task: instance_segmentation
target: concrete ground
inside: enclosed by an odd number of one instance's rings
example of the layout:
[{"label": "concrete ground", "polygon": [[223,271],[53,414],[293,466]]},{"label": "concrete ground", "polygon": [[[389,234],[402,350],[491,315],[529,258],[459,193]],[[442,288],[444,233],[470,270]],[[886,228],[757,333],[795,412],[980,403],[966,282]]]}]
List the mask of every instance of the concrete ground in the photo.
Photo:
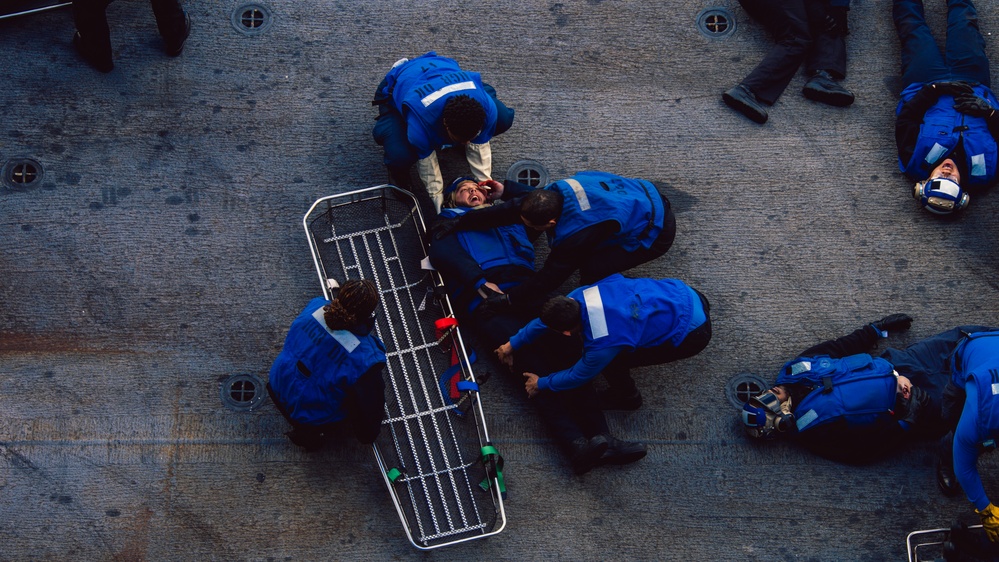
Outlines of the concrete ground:
[{"label": "concrete ground", "polygon": [[[625,0],[558,2],[410,1],[265,2],[271,26],[256,35],[241,33],[231,20],[241,2],[187,1],[194,28],[182,57],[166,59],[148,3],[116,1],[109,8],[116,69],[106,76],[82,64],[70,42],[74,29],[68,9],[0,21],[0,165],[29,157],[41,165],[45,177],[32,188],[0,190],[0,560],[371,560],[375,559],[726,560],[900,560],[909,531],[978,520],[965,498],[944,498],[934,486],[933,445],[917,446],[868,467],[840,466],[779,442],[761,447],[744,439],[725,387],[738,372],[772,379],[777,368],[800,349],[896,311],[916,318],[910,331],[885,343],[897,348],[958,324],[999,324],[996,193],[973,192],[970,208],[948,222],[919,209],[896,165],[892,119],[899,89],[899,52],[887,0],[858,1],[850,12],[850,74],[844,84],[858,95],[848,110],[819,105],[802,98],[800,75],[772,108],[770,122],[760,127],[723,106],[720,97],[760,60],[772,42],[734,1],[653,3]],[[635,371],[646,402],[640,411],[607,415],[617,436],[649,443],[649,456],[640,463],[573,476],[518,389],[497,379],[483,398],[491,433],[506,459],[508,526],[496,537],[422,554],[407,543],[369,449],[350,442],[307,455],[285,440],[286,424],[270,402],[249,413],[231,411],[219,401],[219,382],[238,372],[265,377],[293,317],[319,289],[300,218],[320,196],[386,182],[380,151],[371,138],[373,89],[393,61],[433,49],[482,74],[517,113],[514,127],[493,142],[495,177],[523,158],[542,162],[554,179],[590,168],[654,180],[666,191],[677,212],[678,234],[671,252],[631,274],[682,278],[711,299],[714,340],[700,356],[679,363]],[[712,6],[728,9],[736,31],[724,39],[707,38],[695,26],[699,12]],[[978,6],[990,56],[999,61],[997,2],[982,0]],[[996,458],[980,460],[987,490],[998,490]],[[927,5],[934,29],[944,30],[944,2]]]}]

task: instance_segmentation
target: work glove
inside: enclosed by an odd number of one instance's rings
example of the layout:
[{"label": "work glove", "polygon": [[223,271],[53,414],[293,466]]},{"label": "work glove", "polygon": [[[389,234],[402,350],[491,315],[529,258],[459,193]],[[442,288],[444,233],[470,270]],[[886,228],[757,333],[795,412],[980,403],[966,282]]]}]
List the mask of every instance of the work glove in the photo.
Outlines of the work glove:
[{"label": "work glove", "polygon": [[913,318],[906,314],[892,314],[872,323],[871,326],[883,337],[887,337],[889,332],[895,332],[907,330],[911,325]]},{"label": "work glove", "polygon": [[845,37],[849,32],[847,22],[847,13],[849,9],[847,6],[836,6],[829,8],[825,17],[825,31],[829,34],[835,37]]},{"label": "work glove", "polygon": [[991,117],[995,110],[988,100],[977,96],[972,93],[967,94],[960,94],[955,97],[955,103],[954,108],[959,112],[974,117]]},{"label": "work glove", "polygon": [[979,515],[985,532],[990,541],[994,543],[999,541],[999,508],[990,502],[987,507],[981,511],[975,510]]},{"label": "work glove", "polygon": [[439,240],[444,238],[457,229],[459,218],[438,218],[431,228],[431,233],[434,240]]},{"label": "work glove", "polygon": [[940,95],[949,95],[953,96],[966,95],[974,95],[973,88],[970,83],[961,81],[949,81],[945,82],[936,82],[929,87]]},{"label": "work glove", "polygon": [[484,285],[480,289],[484,295],[484,301],[480,306],[486,307],[487,309],[495,311],[500,309],[509,308],[511,305],[511,301],[509,295],[505,293],[500,293],[495,291]]},{"label": "work glove", "polygon": [[900,399],[902,411],[897,412],[899,421],[915,426],[921,418],[921,415],[930,404],[930,397],[928,393],[916,386],[912,386],[910,390],[910,397],[907,399]]}]

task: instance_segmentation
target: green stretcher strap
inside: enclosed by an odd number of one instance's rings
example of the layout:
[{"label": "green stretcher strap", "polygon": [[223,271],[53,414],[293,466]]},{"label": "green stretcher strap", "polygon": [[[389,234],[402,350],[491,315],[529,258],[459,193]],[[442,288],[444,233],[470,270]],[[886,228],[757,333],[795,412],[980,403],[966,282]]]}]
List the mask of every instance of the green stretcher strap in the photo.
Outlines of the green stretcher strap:
[{"label": "green stretcher strap", "polygon": [[478,486],[485,491],[489,491],[493,478],[497,481],[499,490],[503,499],[506,499],[506,488],[503,473],[504,460],[495,447],[489,443],[481,448],[482,455],[481,459],[484,464],[486,470],[487,476]]},{"label": "green stretcher strap", "polygon": [[398,468],[393,467],[386,472],[386,475],[390,482],[395,483],[398,478],[401,477],[402,473]]}]

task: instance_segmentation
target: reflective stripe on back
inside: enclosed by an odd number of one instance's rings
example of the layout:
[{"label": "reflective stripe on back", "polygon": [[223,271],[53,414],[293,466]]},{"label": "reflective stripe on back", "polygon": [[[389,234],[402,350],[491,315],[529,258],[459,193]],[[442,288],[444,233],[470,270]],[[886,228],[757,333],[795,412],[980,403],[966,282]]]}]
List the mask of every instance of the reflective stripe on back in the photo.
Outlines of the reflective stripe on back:
[{"label": "reflective stripe on back", "polygon": [[592,338],[596,339],[607,336],[609,333],[604,308],[598,286],[593,286],[583,290],[583,299],[586,305]]},{"label": "reflective stripe on back", "polygon": [[473,81],[468,81],[446,86],[422,98],[421,102],[425,108],[429,106],[442,97],[453,92],[467,90],[474,90],[476,87]]},{"label": "reflective stripe on back", "polygon": [[578,181],[572,178],[568,178],[564,180],[572,189],[582,212],[590,209],[590,203],[583,187]]},{"label": "reflective stripe on back", "polygon": [[349,353],[350,353],[360,345],[360,341],[352,332],[345,330],[331,330],[327,325],[324,318],[324,308],[321,307],[311,314],[315,320]]}]

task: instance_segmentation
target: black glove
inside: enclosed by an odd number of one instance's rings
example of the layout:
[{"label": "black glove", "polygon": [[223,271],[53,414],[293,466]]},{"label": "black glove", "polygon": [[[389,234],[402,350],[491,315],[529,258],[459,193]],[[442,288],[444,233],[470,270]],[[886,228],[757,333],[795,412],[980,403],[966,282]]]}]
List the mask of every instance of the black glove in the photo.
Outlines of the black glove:
[{"label": "black glove", "polygon": [[481,305],[487,309],[495,310],[510,307],[511,305],[509,294],[497,292],[484,285],[479,288],[480,293],[484,299]]},{"label": "black glove", "polygon": [[497,294],[497,295],[489,297],[484,300],[483,305],[494,310],[511,307],[512,304],[508,294]]},{"label": "black glove", "polygon": [[896,415],[898,419],[912,425],[917,424],[921,418],[924,418],[923,414],[930,405],[931,401],[930,395],[925,391],[913,385],[910,389],[910,397],[906,399],[899,397],[899,405]]},{"label": "black glove", "polygon": [[931,88],[940,95],[950,95],[956,97],[960,95],[972,95],[974,94],[972,85],[970,83],[961,81],[948,81],[946,82],[938,82],[930,85]]},{"label": "black glove", "polygon": [[988,100],[977,96],[973,93],[961,94],[955,96],[955,109],[959,112],[974,117],[990,117],[995,110]]},{"label": "black glove", "polygon": [[847,6],[835,6],[828,9],[824,20],[825,28],[825,32],[835,37],[845,37],[849,32],[847,22],[847,13],[849,9]]},{"label": "black glove", "polygon": [[459,218],[438,218],[431,228],[431,233],[434,240],[439,240],[447,236],[457,229]]},{"label": "black glove", "polygon": [[903,331],[909,329],[913,320],[912,317],[906,314],[892,314],[872,323],[871,326],[880,333]]}]

